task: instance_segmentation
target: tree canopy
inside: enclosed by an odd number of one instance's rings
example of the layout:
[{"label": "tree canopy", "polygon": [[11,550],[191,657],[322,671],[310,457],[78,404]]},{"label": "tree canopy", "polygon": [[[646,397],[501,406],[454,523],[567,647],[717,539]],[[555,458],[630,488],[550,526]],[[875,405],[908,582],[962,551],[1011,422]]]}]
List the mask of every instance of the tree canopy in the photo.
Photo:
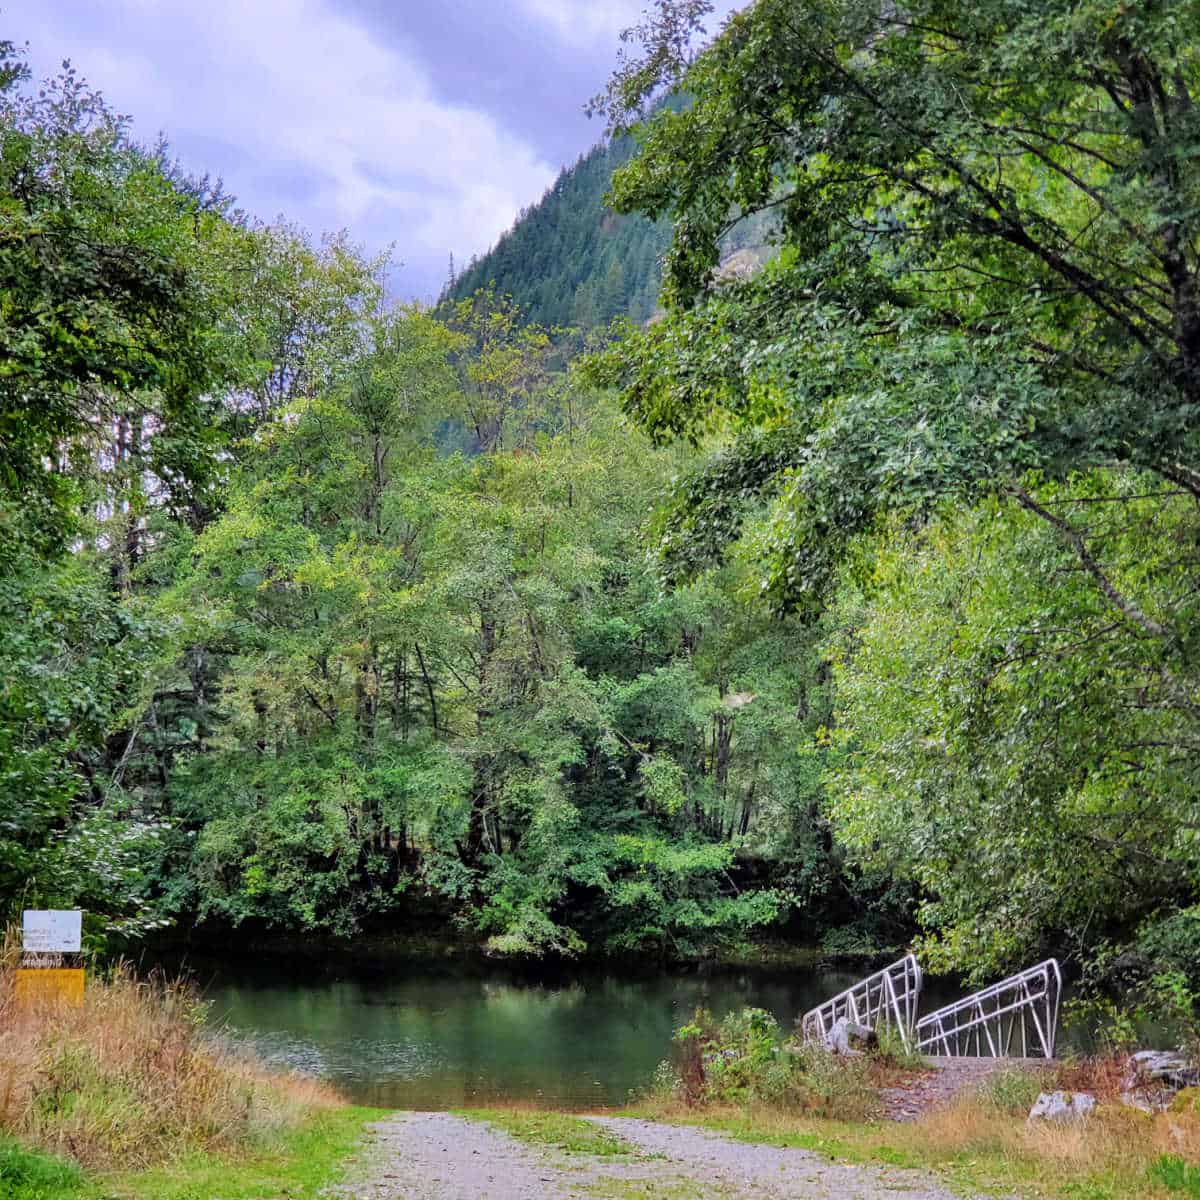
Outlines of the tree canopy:
[{"label": "tree canopy", "polygon": [[[690,38],[709,5],[664,2],[598,102],[618,129],[645,115],[658,88],[683,88],[693,103],[646,118],[639,155],[615,177],[613,204],[675,225],[664,277],[665,321],[627,336],[591,365],[592,378],[621,387],[625,407],[652,435],[716,448],[678,481],[660,532],[659,569],[666,581],[694,579],[732,554],[758,556],[764,597],[827,628],[854,612],[851,635],[833,635],[845,758],[826,778],[839,833],[865,858],[922,881],[927,927],[941,935],[946,961],[984,971],[1066,937],[1083,946],[1191,904],[1196,857],[1189,806],[1195,793],[1196,502],[1200,499],[1200,363],[1197,7],[1193,4],[909,3],[760,1],[735,15],[698,55]],[[769,210],[778,216],[776,256],[753,277],[730,280],[717,270],[722,236],[750,214]]]},{"label": "tree canopy", "polygon": [[203,504],[215,464],[209,394],[240,370],[228,309],[233,299],[227,269],[230,234],[221,196],[204,182],[179,178],[161,152],[150,152],[128,141],[124,123],[69,69],[32,97],[24,87],[29,73],[10,42],[0,44],[0,333],[5,358],[0,380],[0,516],[5,547],[24,536],[51,550],[73,531],[84,475],[108,425],[123,420],[128,442],[136,425],[141,462],[175,507]]},{"label": "tree canopy", "polygon": [[[1023,481],[1035,470],[1058,480],[1092,467],[1139,467],[1193,493],[1200,328],[1197,281],[1196,51],[1186,32],[1196,14],[1188,2],[1149,6],[919,3],[881,10],[874,2],[817,4],[765,0],[737,15],[680,80],[695,103],[649,119],[641,155],[617,175],[616,206],[675,221],[664,294],[672,317],[614,352],[608,377],[621,382],[628,408],[656,435],[762,430],[790,439],[791,451],[755,470],[784,492],[770,540],[770,588],[782,603],[819,604],[838,552],[881,511],[1003,492],[1026,504]],[[732,285],[713,274],[729,223],[769,206],[778,211],[780,251],[767,271]],[[678,60],[654,43],[647,59],[665,70]],[[617,90],[610,106],[619,120],[636,97]],[[762,464],[763,440],[758,436],[743,455]],[[707,488],[718,506],[723,476],[715,472]],[[657,70],[635,77],[642,92],[662,76]],[[1135,600],[1114,597],[1137,622]]]},{"label": "tree canopy", "polygon": [[809,0],[756,0],[704,42],[705,0],[660,0],[628,38],[602,109],[618,139],[584,159],[432,308],[388,302],[381,261],[347,239],[252,223],[213,185],[130,140],[126,126],[69,70],[35,97],[10,46],[0,87],[0,615],[8,650],[0,669],[0,886],[7,903],[85,904],[94,936],[133,936],[172,923],[207,931],[288,929],[326,938],[415,928],[470,937],[497,955],[708,954],[766,931],[831,949],[882,950],[918,940],[927,964],[985,977],[1047,952],[1199,976],[1197,794],[1200,495],[1200,217],[1195,3]]}]

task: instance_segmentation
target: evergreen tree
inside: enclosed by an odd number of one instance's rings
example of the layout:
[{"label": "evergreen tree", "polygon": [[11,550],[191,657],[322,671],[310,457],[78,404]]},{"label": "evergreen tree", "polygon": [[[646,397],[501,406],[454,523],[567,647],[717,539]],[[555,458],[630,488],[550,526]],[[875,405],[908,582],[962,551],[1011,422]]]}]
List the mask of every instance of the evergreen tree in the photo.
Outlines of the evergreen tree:
[{"label": "evergreen tree", "polygon": [[[464,300],[492,284],[497,293],[511,295],[530,321],[550,327],[575,325],[587,328],[606,324],[615,316],[636,315],[630,301],[657,293],[661,261],[670,237],[669,223],[613,214],[604,201],[616,169],[629,160],[634,146],[629,138],[597,146],[562,173],[538,203],[522,210],[511,230],[504,233],[490,251],[448,281],[442,297],[444,303]],[[641,308],[654,308],[641,300]]]}]

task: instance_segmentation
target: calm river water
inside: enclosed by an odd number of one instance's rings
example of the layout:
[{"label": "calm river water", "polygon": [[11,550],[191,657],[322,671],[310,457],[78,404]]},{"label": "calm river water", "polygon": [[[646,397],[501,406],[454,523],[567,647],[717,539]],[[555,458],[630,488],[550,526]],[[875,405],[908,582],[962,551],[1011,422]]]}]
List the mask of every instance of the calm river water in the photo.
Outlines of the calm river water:
[{"label": "calm river water", "polygon": [[[387,974],[304,979],[272,969],[192,964],[192,973],[211,1003],[210,1023],[235,1041],[249,1043],[269,1062],[291,1066],[330,1080],[353,1101],[376,1106],[436,1110],[513,1100],[569,1109],[619,1105],[651,1079],[656,1065],[670,1054],[672,1033],[701,1005],[719,1016],[746,1004],[767,1008],[788,1028],[799,1014],[853,983],[857,976],[830,971],[685,973],[662,973],[644,976],[603,973],[540,978],[498,967],[433,967],[399,963]],[[928,980],[922,1003],[927,1010],[959,993]]]}]

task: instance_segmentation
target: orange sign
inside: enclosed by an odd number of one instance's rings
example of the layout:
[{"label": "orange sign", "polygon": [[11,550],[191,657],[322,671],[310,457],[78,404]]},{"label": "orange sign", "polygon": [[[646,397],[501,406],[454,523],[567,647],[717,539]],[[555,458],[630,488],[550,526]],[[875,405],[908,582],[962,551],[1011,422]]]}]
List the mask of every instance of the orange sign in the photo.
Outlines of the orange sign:
[{"label": "orange sign", "polygon": [[35,1003],[60,1002],[78,1005],[83,1003],[84,989],[84,972],[82,968],[17,968],[15,986],[15,997],[19,1003]]}]

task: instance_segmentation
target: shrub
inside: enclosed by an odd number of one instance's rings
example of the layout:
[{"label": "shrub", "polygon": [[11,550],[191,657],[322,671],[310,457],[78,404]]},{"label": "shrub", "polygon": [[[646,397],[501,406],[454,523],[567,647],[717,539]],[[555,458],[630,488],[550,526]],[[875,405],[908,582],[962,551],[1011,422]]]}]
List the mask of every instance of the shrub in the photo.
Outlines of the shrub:
[{"label": "shrub", "polygon": [[263,1145],[276,1133],[296,1126],[315,1109],[341,1103],[330,1089],[316,1081],[294,1075],[269,1072],[251,1060],[217,1048],[203,1033],[204,1006],[188,987],[161,979],[137,980],[129,969],[120,966],[103,979],[90,979],[82,1006],[16,1006],[13,996],[14,953],[0,965],[0,1129],[37,1149],[70,1156],[85,1166],[135,1168],[162,1162],[190,1150],[235,1150]]},{"label": "shrub", "polygon": [[678,1051],[679,1062],[676,1074],[680,1082],[681,1099],[692,1105],[708,1101],[737,1101],[760,1099],[781,1102],[792,1092],[796,1081],[797,1062],[794,1050],[786,1045],[778,1023],[770,1013],[758,1008],[745,1008],[729,1015],[718,1025],[706,1010],[698,1010],[690,1023],[680,1028],[674,1038]]},{"label": "shrub", "polygon": [[821,948],[828,954],[851,956],[874,956],[880,954],[885,948],[881,946],[871,932],[858,925],[848,925],[826,930],[821,939]]},{"label": "shrub", "polygon": [[927,1070],[928,1066],[925,1057],[905,1041],[896,1027],[885,1021],[876,1028],[877,1039],[876,1059],[894,1068],[901,1070]]},{"label": "shrub", "polygon": [[1171,1191],[1178,1192],[1200,1200],[1200,1168],[1189,1164],[1179,1156],[1163,1154],[1155,1161],[1151,1168],[1151,1177]]},{"label": "shrub", "polygon": [[634,1102],[641,1098],[661,1103],[684,1097],[684,1085],[682,1076],[675,1063],[669,1060],[663,1060],[657,1066],[650,1083],[639,1095],[636,1089],[630,1091],[630,1100]]},{"label": "shrub", "polygon": [[0,1200],[57,1200],[75,1197],[82,1182],[78,1167],[73,1163],[29,1150],[10,1140],[0,1140]]},{"label": "shrub", "polygon": [[879,1108],[876,1081],[880,1068],[891,1069],[887,1060],[869,1056],[838,1057],[821,1047],[801,1045],[786,1039],[775,1018],[763,1009],[744,1008],[716,1023],[708,1012],[700,1009],[676,1034],[677,1064],[663,1064],[657,1072],[649,1095],[664,1100],[669,1092],[690,1106],[730,1103],[760,1103],[782,1109],[848,1120],[865,1119]]},{"label": "shrub", "polygon": [[847,1057],[836,1055],[819,1045],[808,1045],[801,1050],[800,1057],[806,1089],[804,1109],[812,1115],[835,1120],[862,1121],[878,1115],[879,1097],[876,1079],[878,1060],[866,1055]]},{"label": "shrub", "polygon": [[1200,906],[1192,906],[1148,921],[1139,932],[1135,945],[1137,953],[1159,971],[1180,971],[1190,983],[1200,983]]},{"label": "shrub", "polygon": [[989,1075],[979,1088],[979,1097],[982,1103],[997,1110],[1014,1115],[1026,1115],[1046,1086],[1045,1072],[1018,1068],[1002,1068]]},{"label": "shrub", "polygon": [[[1126,1053],[1136,1047],[1146,1026],[1154,1026],[1160,1035],[1169,1034],[1184,1053],[1194,1060],[1200,1059],[1200,991],[1195,984],[1195,964],[1184,951],[1183,939],[1200,927],[1200,905],[1152,928],[1165,939],[1171,934],[1174,952],[1145,935],[1134,952],[1118,953],[1110,947],[1100,952],[1085,966],[1076,997],[1065,1006],[1069,1021],[1093,1029],[1098,1043],[1112,1054]],[[1162,965],[1171,961],[1172,953],[1183,965]],[[1158,961],[1148,955],[1155,945]]]},{"label": "shrub", "polygon": [[1052,1080],[1053,1088],[1069,1091],[1082,1091],[1091,1093],[1102,1103],[1113,1103],[1118,1100],[1125,1071],[1126,1057],[1120,1053],[1066,1058],[1056,1066]]}]

